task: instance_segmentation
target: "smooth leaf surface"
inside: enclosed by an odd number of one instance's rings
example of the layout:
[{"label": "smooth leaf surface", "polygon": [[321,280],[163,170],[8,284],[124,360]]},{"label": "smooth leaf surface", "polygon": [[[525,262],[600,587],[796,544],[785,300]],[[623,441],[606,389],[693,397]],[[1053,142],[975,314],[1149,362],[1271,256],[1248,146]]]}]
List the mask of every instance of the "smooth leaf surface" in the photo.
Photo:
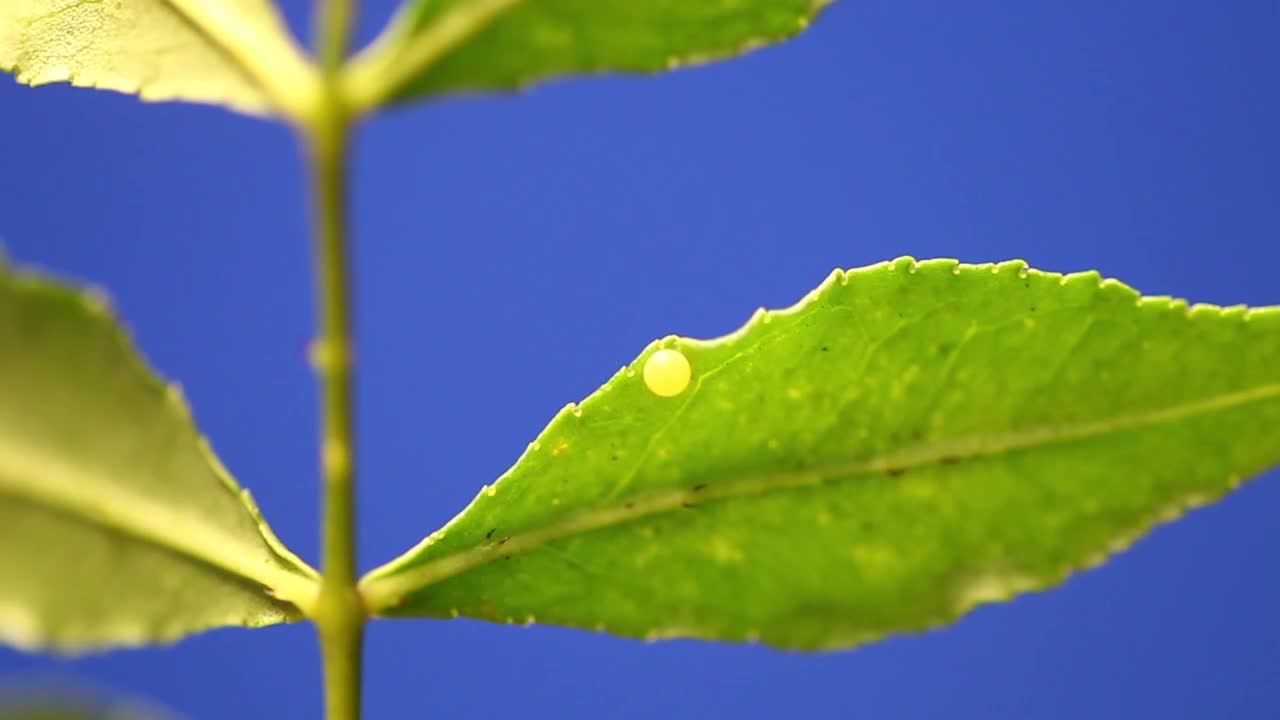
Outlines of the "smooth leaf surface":
[{"label": "smooth leaf surface", "polygon": [[802,30],[830,0],[425,0],[408,0],[381,39],[357,59],[347,78],[348,91],[357,107],[368,110],[389,101],[461,91],[509,89],[558,75],[609,72],[653,72],[729,56],[792,36]]},{"label": "smooth leaf surface", "polygon": [[146,100],[184,100],[221,104],[249,113],[298,115],[306,109],[314,87],[313,74],[270,0],[5,0],[0,3],[0,70],[14,73],[20,82],[35,85],[60,82],[138,94]]},{"label": "smooth leaf surface", "polygon": [[0,267],[0,640],[24,648],[51,648],[65,652],[167,641],[208,628],[227,625],[259,626],[296,619],[314,595],[314,573],[274,538],[250,498],[225,472],[195,429],[178,390],[160,383],[140,360],[100,299],[30,275],[12,274]]},{"label": "smooth leaf surface", "polygon": [[[982,265],[903,259],[833,275],[800,303],[786,310],[760,313],[733,335],[709,341],[672,337],[655,343],[579,406],[566,407],[509,471],[444,528],[361,582],[367,603],[388,616],[461,616],[508,622],[547,622],[649,638],[681,636],[761,641],[790,649],[838,648],[950,621],[974,606],[1054,584],[1126,547],[1154,525],[1219,496],[1280,461],[1280,308],[1219,308],[1139,295],[1123,284],[1088,273],[1064,276],[1027,269],[1023,262]],[[675,347],[692,363],[693,383],[675,398],[662,398],[646,389],[641,370],[652,352]]]}]

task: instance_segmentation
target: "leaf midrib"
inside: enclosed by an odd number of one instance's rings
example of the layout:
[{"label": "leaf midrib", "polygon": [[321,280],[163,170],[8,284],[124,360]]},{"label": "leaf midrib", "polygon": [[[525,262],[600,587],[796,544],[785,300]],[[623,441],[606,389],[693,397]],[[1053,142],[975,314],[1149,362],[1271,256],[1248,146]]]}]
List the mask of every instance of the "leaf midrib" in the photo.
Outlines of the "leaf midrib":
[{"label": "leaf midrib", "polygon": [[187,25],[204,38],[237,68],[243,77],[252,84],[267,97],[271,97],[271,89],[266,87],[262,79],[246,61],[236,52],[235,45],[230,38],[213,31],[210,27],[201,22],[199,17],[193,13],[188,4],[189,0],[159,0],[162,4],[171,8]]},{"label": "leaf midrib", "polygon": [[583,511],[547,525],[508,536],[503,542],[482,544],[400,571],[398,567],[425,549],[449,529],[449,524],[397,559],[371,572],[359,583],[367,605],[373,614],[395,606],[414,592],[493,561],[531,551],[543,545],[570,536],[599,530],[666,512],[682,511],[690,505],[816,486],[833,478],[847,479],[875,473],[899,472],[951,461],[969,460],[1093,438],[1113,433],[1153,427],[1266,400],[1280,398],[1280,383],[1272,383],[1146,412],[1081,423],[1034,428],[990,436],[963,438],[925,447],[909,448],[866,460],[820,466],[808,470],[762,474],[728,482],[638,495],[608,508]]},{"label": "leaf midrib", "polygon": [[[282,30],[278,22],[267,28],[260,28],[257,23],[247,22],[240,12],[225,12],[228,6],[224,0],[149,0],[169,10],[228,62],[259,95],[251,102],[226,97],[205,99],[224,102],[246,112],[257,113],[276,111],[296,120],[305,118],[317,85],[316,73],[289,33]],[[11,71],[21,65],[19,54],[10,64],[0,64],[0,69]],[[265,6],[271,14],[278,11],[268,0]],[[137,88],[138,93],[144,91],[149,83],[144,81]],[[39,17],[46,18],[56,15],[58,10]]]},{"label": "leaf midrib", "polygon": [[274,597],[292,603],[306,613],[315,595],[315,582],[305,576],[288,571],[272,558],[256,563],[254,559],[271,552],[265,540],[260,552],[217,528],[205,524],[200,517],[175,512],[170,508],[95,477],[92,473],[63,462],[54,454],[36,454],[21,446],[0,444],[0,495],[8,494],[82,520],[88,524],[107,528],[267,588]]},{"label": "leaf midrib", "polygon": [[450,9],[425,28],[415,31],[409,13],[402,15],[398,26],[385,33],[386,41],[377,43],[352,62],[345,85],[354,106],[364,112],[379,106],[466,41],[498,21],[527,0],[474,0]]},{"label": "leaf midrib", "polygon": [[[293,118],[303,118],[310,110],[310,97],[315,94],[316,72],[298,48],[291,35],[278,24],[271,29],[278,31],[266,34],[238,14],[224,17],[225,23],[211,22],[210,8],[224,7],[222,0],[163,0],[212,43],[249,79],[278,110]],[[266,2],[271,13],[279,12],[273,2]],[[233,31],[237,29],[250,31],[248,36]]]}]

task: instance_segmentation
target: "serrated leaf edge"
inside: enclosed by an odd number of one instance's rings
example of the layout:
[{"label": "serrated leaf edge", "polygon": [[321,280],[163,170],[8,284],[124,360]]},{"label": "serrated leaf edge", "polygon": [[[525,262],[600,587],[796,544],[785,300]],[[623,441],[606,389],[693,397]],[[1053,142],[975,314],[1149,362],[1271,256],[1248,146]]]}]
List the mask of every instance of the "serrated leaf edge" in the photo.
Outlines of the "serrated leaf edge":
[{"label": "serrated leaf edge", "polygon": [[[690,506],[825,484],[833,474],[845,479],[853,476],[904,472],[935,464],[952,463],[1154,425],[1280,397],[1280,383],[1266,385],[1148,412],[1089,422],[1019,431],[904,449],[867,460],[796,472],[760,474],[732,482],[633,496],[609,507],[584,511],[545,526],[504,537],[501,543],[486,543],[414,566],[412,559],[443,537],[468,509],[396,559],[368,573],[360,582],[360,591],[371,614],[393,616],[396,606],[424,588],[484,564],[532,550],[564,537],[594,531],[662,513],[687,511]],[[1104,279],[1095,271],[1063,275],[1029,269],[1023,260],[972,265],[948,259],[922,261],[907,257],[858,269],[833,272],[822,284],[788,309],[757,311],[745,325],[728,335],[708,340],[668,337],[651,343],[630,366],[625,367],[580,405],[566,405],[539,436],[539,440],[573,417],[617,383],[630,380],[652,352],[680,343],[710,347],[732,343],[773,318],[802,312],[836,286],[849,283],[862,274],[890,269],[914,274],[922,266],[950,268],[957,275],[966,272],[1011,273],[1023,278],[1030,274],[1059,279],[1060,284],[1093,283],[1101,290],[1131,294],[1137,307],[1153,311],[1181,309],[1189,316],[1215,315],[1244,322],[1263,315],[1280,318],[1280,307],[1244,308],[1195,304],[1160,296],[1143,296],[1117,280]],[[952,616],[925,627],[942,625],[979,604],[1007,599],[1015,594],[1046,586],[1042,582],[1005,575],[976,578],[955,599]],[[1098,565],[1113,554],[1127,548],[1159,522],[1166,522],[1215,498],[1194,495],[1155,512],[1131,535],[1117,538],[1102,555],[1063,568],[1057,584],[1074,572]],[[646,639],[708,636],[694,628],[670,628],[650,630]],[[879,633],[864,636],[832,638],[830,644],[808,649],[842,649],[884,636]],[[493,496],[501,490],[503,481],[523,461],[523,454],[508,472],[479,494]],[[532,623],[534,618],[507,618],[508,622]],[[1240,476],[1228,477],[1232,489],[1240,484]],[[537,451],[537,439],[525,453]]]},{"label": "serrated leaf edge", "polygon": [[[19,82],[33,86],[63,82],[79,87],[109,90],[138,95],[144,101],[182,100],[220,104],[245,114],[264,116],[277,112],[296,121],[305,118],[314,104],[319,92],[318,75],[311,62],[284,28],[283,20],[277,17],[275,27],[268,29],[239,15],[230,3],[197,0],[162,0],[194,31],[204,37],[227,58],[242,76],[263,93],[265,103],[250,103],[232,99],[204,99],[180,92],[164,93],[149,90],[146,81],[130,86],[102,83],[81,78],[76,72],[68,70],[64,73],[37,75],[25,71],[18,54],[8,63],[0,62],[0,71],[13,73]],[[272,2],[273,13],[279,12]]]},{"label": "serrated leaf edge", "polygon": [[[528,0],[474,0],[454,7],[425,29],[414,30],[412,14],[406,5],[370,46],[356,55],[343,71],[342,87],[349,106],[357,115],[369,113],[385,105],[417,77],[445,58],[464,43]],[[775,36],[761,36],[749,39],[735,47],[721,52],[680,54],[668,58],[666,67],[656,72],[704,64],[740,55],[795,35],[807,28],[812,19],[835,0],[812,0],[807,17],[801,18],[792,32]],[[548,80],[547,76],[538,75],[526,78],[509,89],[520,89]],[[572,72],[575,77],[608,73],[607,67]]]},{"label": "serrated leaf edge", "polygon": [[[0,283],[8,283],[15,293],[38,292],[58,294],[77,303],[82,311],[108,324],[115,342],[122,344],[136,369],[158,393],[162,393],[175,420],[188,430],[224,489],[248,512],[275,559],[272,564],[246,563],[235,550],[237,543],[228,541],[221,531],[206,527],[189,517],[175,518],[164,508],[126,491],[88,497],[77,493],[74,480],[53,484],[49,478],[73,478],[85,473],[58,463],[57,458],[34,457],[22,449],[0,445],[0,490],[19,493],[26,500],[179,554],[262,588],[265,594],[298,609],[294,620],[311,613],[318,590],[319,574],[282,544],[266,522],[250,494],[236,483],[196,428],[189,408],[176,384],[165,385],[137,351],[123,327],[114,316],[104,293],[91,288],[75,294],[61,282],[31,270],[11,271],[0,254]],[[47,628],[26,627],[16,621],[26,615],[18,609],[0,607],[0,639],[11,645],[33,649],[50,647]],[[175,639],[186,632],[157,636],[154,627],[134,638],[124,637],[112,645],[140,644]],[[61,651],[76,652],[85,648],[56,642],[52,645]],[[13,479],[39,475],[40,484]]]}]

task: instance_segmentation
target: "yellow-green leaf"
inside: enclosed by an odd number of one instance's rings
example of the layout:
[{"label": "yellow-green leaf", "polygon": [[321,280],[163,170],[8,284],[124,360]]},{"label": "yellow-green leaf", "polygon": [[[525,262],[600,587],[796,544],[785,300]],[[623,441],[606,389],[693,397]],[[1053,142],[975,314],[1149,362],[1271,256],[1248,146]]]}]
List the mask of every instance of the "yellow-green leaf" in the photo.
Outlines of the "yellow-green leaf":
[{"label": "yellow-green leaf", "polygon": [[0,698],[0,720],[179,720],[179,716],[150,704],[127,698],[109,697],[87,691],[82,688],[59,682],[55,684],[40,683],[34,688],[18,688],[4,691]]},{"label": "yellow-green leaf", "polygon": [[352,104],[360,110],[370,110],[387,102],[460,91],[505,89],[560,75],[609,72],[655,72],[729,56],[795,35],[831,0],[408,0],[382,38],[356,60],[345,78]]},{"label": "yellow-green leaf", "polygon": [[0,265],[0,640],[23,648],[50,648],[65,652],[170,641],[200,630],[227,625],[258,626],[297,619],[314,598],[315,573],[275,539],[248,495],[227,474],[194,427],[176,386],[165,386],[146,368],[100,299],[31,275],[10,273]]},{"label": "yellow-green leaf", "polygon": [[[546,622],[650,638],[681,636],[764,642],[790,648],[838,648],[950,621],[976,605],[1051,586],[1127,546],[1154,525],[1218,498],[1244,480],[1280,462],[1280,308],[1222,308],[1148,296],[1091,272],[1064,276],[1027,269],[1022,262],[982,265],[904,259],[834,275],[791,309],[760,313],[733,335],[708,341],[672,337],[656,343],[584,402],[561,412],[510,471],[444,528],[361,582],[366,601],[377,614]],[[646,382],[645,365],[661,349],[675,349],[688,359],[693,379],[657,394]]]},{"label": "yellow-green leaf", "polygon": [[15,73],[18,81],[32,85],[59,82],[139,94],[145,100],[183,100],[221,104],[248,113],[299,116],[309,104],[314,88],[313,74],[270,0],[3,0],[0,4],[0,70]]}]

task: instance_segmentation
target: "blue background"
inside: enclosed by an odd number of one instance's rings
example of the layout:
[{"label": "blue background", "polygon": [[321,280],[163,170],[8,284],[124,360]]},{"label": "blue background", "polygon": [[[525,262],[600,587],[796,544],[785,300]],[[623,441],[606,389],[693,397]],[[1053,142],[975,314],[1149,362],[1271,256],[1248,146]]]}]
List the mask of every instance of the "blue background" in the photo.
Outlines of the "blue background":
[{"label": "blue background", "polygon": [[[653,338],[672,332],[703,337],[734,330],[757,305],[789,305],[836,267],[859,266],[903,254],[985,261],[1021,257],[1049,271],[1097,269],[1147,292],[1223,304],[1280,302],[1280,5],[1270,0],[1079,0],[1071,2],[840,0],[803,37],[732,62],[658,77],[566,80],[518,96],[476,98],[399,110],[365,128],[356,175],[360,343],[361,567],[372,568],[439,526],[509,464],[561,404],[585,396]],[[952,628],[840,654],[792,655],[757,647],[678,641],[651,645],[556,627],[511,628],[468,621],[375,623],[368,634],[368,717],[812,717],[1277,718],[1280,708],[1280,475],[1274,471],[1221,503],[1159,530],[1105,567],[1074,578],[1062,589],[980,609]],[[254,492],[279,534],[308,560],[317,560],[315,398],[303,351],[313,331],[307,220],[297,150],[285,128],[196,105],[143,105],[131,97],[62,87],[29,90],[0,78],[0,233],[14,259],[107,287],[152,363],[184,384],[199,420],[230,469]],[[309,626],[211,632],[166,649],[108,654],[70,663],[0,650],[0,676],[58,673],[155,699],[197,718],[320,717],[319,664]],[[362,38],[386,21],[392,1],[366,4]],[[306,29],[304,2],[287,5],[295,29]]]}]

